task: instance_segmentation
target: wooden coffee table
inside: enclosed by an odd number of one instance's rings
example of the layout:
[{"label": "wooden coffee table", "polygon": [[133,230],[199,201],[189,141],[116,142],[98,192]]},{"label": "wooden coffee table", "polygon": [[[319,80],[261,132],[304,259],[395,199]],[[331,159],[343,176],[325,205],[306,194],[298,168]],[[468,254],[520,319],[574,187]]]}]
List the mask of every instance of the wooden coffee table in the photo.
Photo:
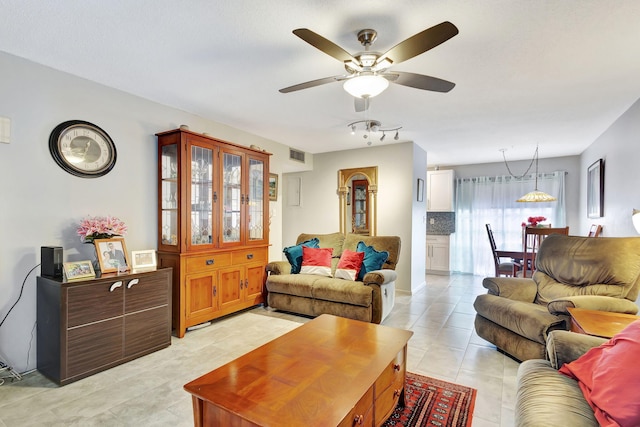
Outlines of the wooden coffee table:
[{"label": "wooden coffee table", "polygon": [[404,403],[404,389],[406,369],[407,343],[414,332],[328,315],[321,315],[284,335],[186,384],[184,389],[192,394],[195,426],[303,426],[381,425],[391,414],[398,403]]},{"label": "wooden coffee table", "polygon": [[627,326],[634,321],[640,319],[640,317],[633,315],[620,313],[600,311],[577,308],[568,308],[571,318],[571,331],[574,332],[607,338],[610,338],[621,331]]}]

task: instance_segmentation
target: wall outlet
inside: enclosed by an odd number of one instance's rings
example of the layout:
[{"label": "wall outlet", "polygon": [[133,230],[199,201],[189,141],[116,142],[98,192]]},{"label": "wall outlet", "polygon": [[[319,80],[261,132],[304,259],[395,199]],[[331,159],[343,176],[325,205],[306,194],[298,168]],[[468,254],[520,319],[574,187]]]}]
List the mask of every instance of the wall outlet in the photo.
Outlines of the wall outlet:
[{"label": "wall outlet", "polygon": [[434,218],[430,218],[429,221],[430,224],[433,225],[435,224],[435,220]]}]

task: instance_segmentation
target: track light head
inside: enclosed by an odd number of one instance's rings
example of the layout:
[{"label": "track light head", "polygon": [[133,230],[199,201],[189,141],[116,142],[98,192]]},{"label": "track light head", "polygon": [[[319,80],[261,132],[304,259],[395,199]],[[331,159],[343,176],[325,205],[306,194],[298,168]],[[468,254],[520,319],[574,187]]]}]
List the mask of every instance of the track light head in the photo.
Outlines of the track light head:
[{"label": "track light head", "polygon": [[399,131],[396,131],[394,138],[394,140],[398,140],[399,138]]},{"label": "track light head", "polygon": [[384,139],[385,139],[386,135],[383,131],[383,134],[380,138],[381,143]]}]

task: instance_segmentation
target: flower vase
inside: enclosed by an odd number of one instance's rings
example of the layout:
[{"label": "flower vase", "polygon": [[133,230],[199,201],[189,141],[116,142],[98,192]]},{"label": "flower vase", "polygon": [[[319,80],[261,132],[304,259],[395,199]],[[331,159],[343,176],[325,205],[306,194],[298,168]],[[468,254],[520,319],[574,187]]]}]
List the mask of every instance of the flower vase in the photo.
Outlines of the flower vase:
[{"label": "flower vase", "polygon": [[101,272],[101,270],[97,252],[95,245],[91,242],[85,242],[85,244],[89,244],[93,246],[93,259],[91,260],[94,271],[97,274]]}]

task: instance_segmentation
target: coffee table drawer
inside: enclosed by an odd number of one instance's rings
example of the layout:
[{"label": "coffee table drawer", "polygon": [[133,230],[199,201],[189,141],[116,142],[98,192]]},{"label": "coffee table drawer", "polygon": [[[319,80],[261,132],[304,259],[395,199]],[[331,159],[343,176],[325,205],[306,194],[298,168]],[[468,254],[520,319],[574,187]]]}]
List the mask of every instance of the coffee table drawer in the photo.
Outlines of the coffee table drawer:
[{"label": "coffee table drawer", "polygon": [[339,425],[339,427],[372,426],[374,425],[373,412],[373,405],[374,387],[372,386],[344,419]]},{"label": "coffee table drawer", "polygon": [[405,376],[405,370],[404,349],[398,353],[394,359],[385,369],[376,382],[376,398],[390,386],[399,380],[403,381]]}]

